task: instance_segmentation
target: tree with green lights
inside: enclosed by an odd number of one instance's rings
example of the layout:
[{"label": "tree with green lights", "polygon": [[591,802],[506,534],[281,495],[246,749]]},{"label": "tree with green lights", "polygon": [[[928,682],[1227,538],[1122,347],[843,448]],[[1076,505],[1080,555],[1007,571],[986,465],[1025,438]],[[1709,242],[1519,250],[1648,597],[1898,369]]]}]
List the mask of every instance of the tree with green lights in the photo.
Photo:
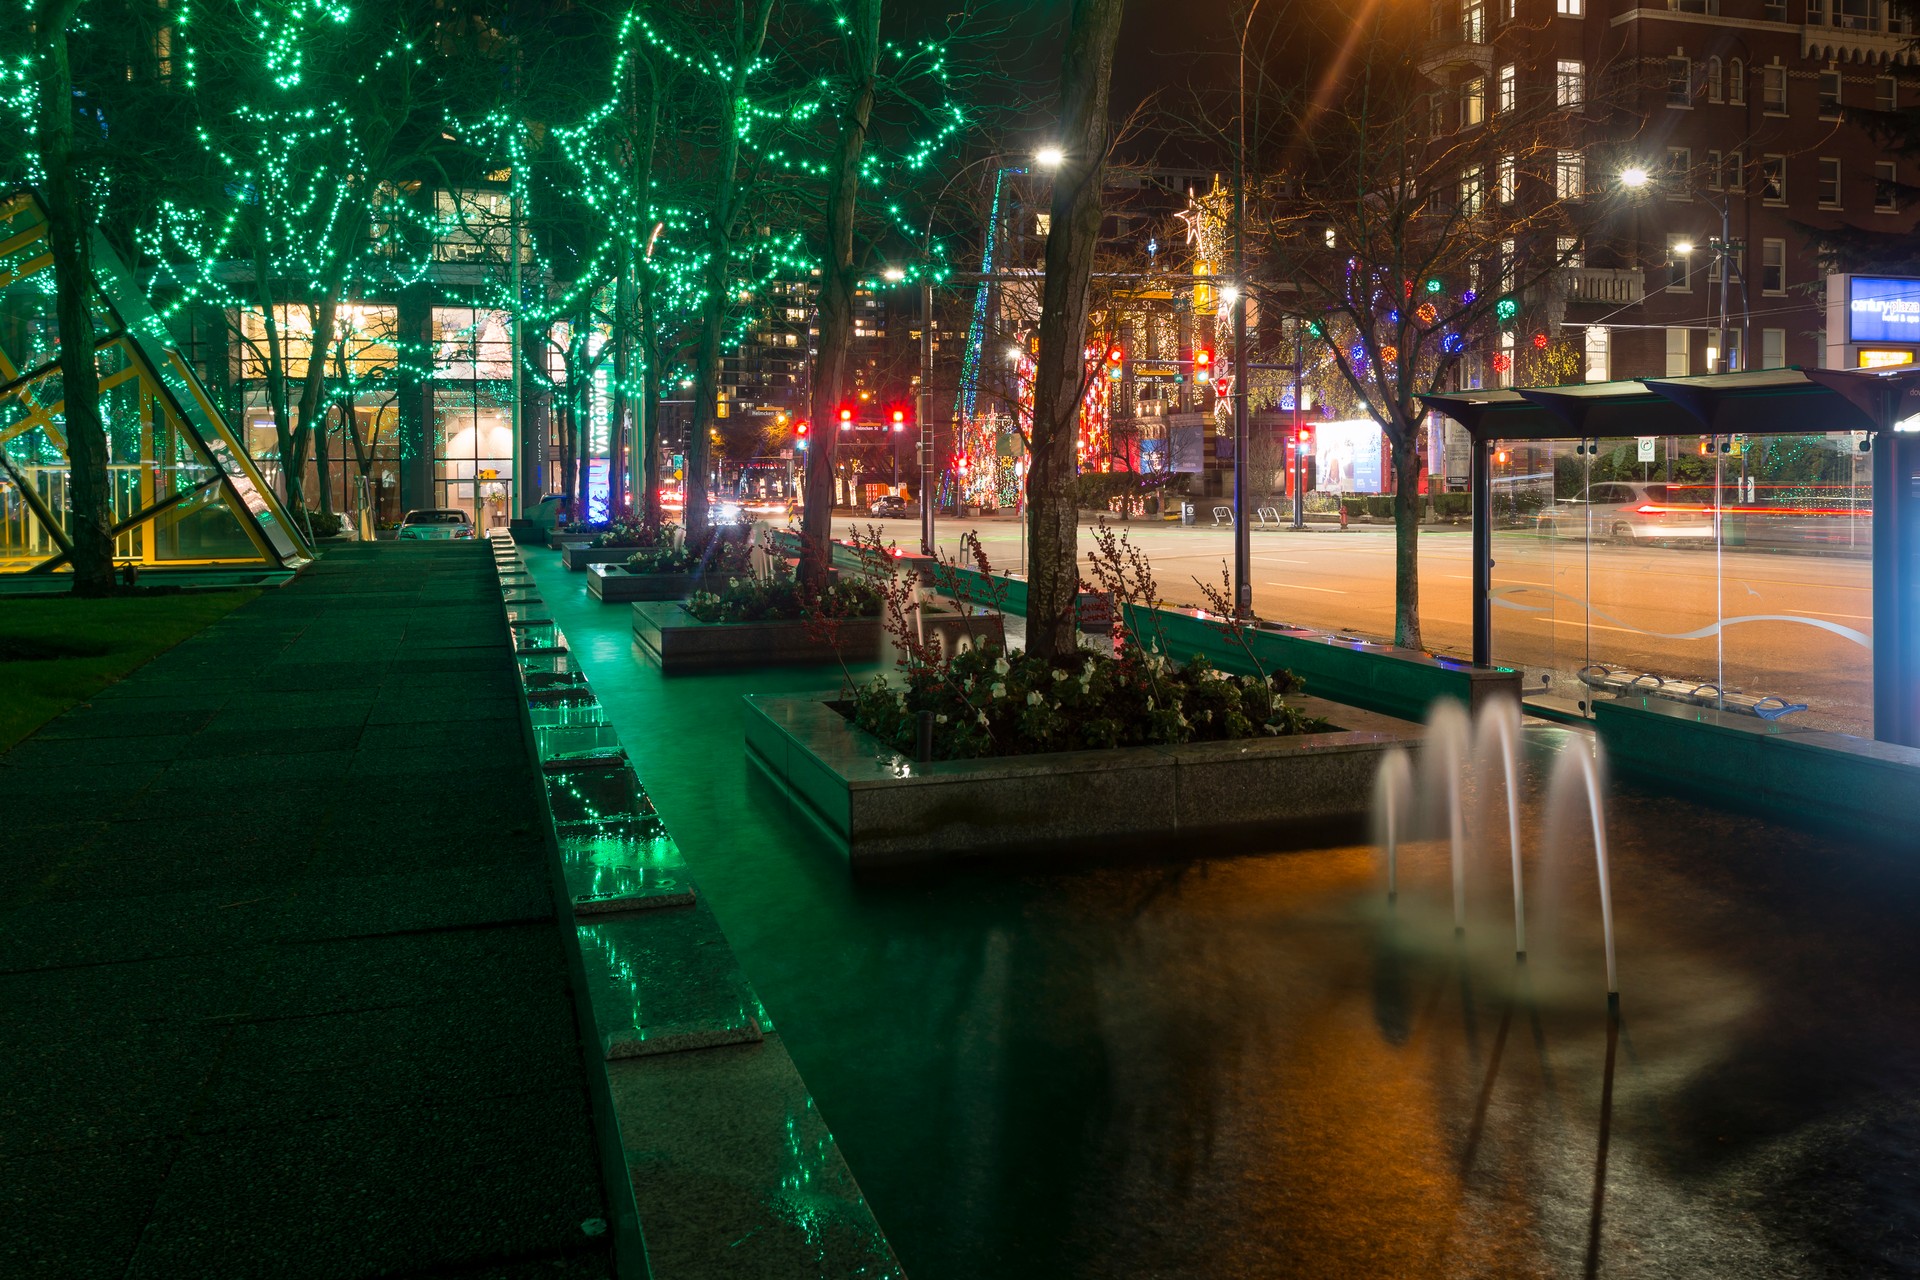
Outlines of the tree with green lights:
[{"label": "tree with green lights", "polygon": [[31,68],[31,149],[48,215],[48,240],[54,261],[57,320],[62,352],[63,425],[70,471],[70,558],[76,594],[101,595],[114,589],[113,518],[108,473],[108,443],[101,413],[98,368],[93,353],[97,337],[92,308],[92,207],[99,195],[86,180],[87,161],[76,138],[74,88],[70,37],[78,22],[81,0],[44,0],[32,6],[24,64]]}]

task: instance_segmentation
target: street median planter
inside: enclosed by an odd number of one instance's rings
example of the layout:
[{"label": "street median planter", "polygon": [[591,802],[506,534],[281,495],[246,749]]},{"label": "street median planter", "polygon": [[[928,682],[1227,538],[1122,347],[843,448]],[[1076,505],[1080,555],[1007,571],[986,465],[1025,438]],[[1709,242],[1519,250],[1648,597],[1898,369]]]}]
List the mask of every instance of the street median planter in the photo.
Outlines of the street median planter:
[{"label": "street median planter", "polygon": [[1227,849],[1278,849],[1355,838],[1364,830],[1380,755],[1395,746],[1417,748],[1422,727],[1409,721],[1292,694],[1288,702],[1339,727],[1324,732],[1281,737],[916,763],[855,726],[830,694],[746,697],[745,729],[748,752],[835,838],[854,868],[961,856],[1148,852],[1176,856],[1211,854]]},{"label": "street median planter", "polygon": [[692,617],[679,602],[634,603],[632,628],[637,644],[668,674],[765,666],[821,664],[842,661],[850,665],[878,661],[883,635],[880,617],[839,619],[837,646],[814,632],[806,620],[790,620],[709,624]]},{"label": "street median planter", "polygon": [[593,565],[623,563],[634,555],[638,547],[599,547],[584,543],[568,544],[562,548],[562,563],[567,570],[582,571]]},{"label": "street median planter", "polygon": [[622,562],[593,564],[588,567],[588,588],[591,595],[605,603],[644,601],[672,601],[686,598],[694,588],[697,575],[691,572],[645,573],[629,571]]}]

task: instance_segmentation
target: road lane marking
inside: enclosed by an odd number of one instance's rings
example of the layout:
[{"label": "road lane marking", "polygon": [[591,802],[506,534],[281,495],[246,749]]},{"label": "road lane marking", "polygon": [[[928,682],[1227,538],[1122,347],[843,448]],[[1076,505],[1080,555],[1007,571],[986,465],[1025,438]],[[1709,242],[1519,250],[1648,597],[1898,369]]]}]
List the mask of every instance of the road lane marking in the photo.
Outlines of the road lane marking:
[{"label": "road lane marking", "polygon": [[1350,594],[1344,590],[1310,586],[1296,583],[1264,582],[1259,585],[1287,589],[1293,589],[1330,594]]}]

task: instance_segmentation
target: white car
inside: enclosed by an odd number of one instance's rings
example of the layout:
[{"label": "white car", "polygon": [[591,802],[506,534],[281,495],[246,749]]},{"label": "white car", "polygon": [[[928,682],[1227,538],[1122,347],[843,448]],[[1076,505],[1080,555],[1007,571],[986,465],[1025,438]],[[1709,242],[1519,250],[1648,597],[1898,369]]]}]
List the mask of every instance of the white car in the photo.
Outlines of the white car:
[{"label": "white car", "polygon": [[422,509],[406,512],[396,534],[397,540],[443,540],[470,539],[475,536],[474,524],[468,513],[458,509]]},{"label": "white car", "polygon": [[1714,532],[1711,486],[1702,487],[1671,485],[1656,482],[1600,481],[1589,484],[1583,497],[1557,499],[1539,512],[1537,530],[1554,538],[1635,541],[1711,539]]}]

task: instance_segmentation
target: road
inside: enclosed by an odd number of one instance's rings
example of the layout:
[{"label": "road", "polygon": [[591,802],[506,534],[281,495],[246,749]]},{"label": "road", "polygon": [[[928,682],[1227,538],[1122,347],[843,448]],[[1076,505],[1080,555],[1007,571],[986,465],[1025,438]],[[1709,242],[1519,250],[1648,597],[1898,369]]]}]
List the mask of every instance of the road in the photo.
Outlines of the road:
[{"label": "road", "polygon": [[[1869,559],[1829,554],[1583,542],[1502,530],[1494,541],[1494,659],[1524,669],[1527,687],[1580,696],[1577,671],[1596,662],[1676,678],[1711,681],[1731,691],[1779,695],[1812,708],[1794,722],[1854,732],[1871,731],[1871,605]],[[1393,532],[1387,527],[1315,527],[1305,532],[1255,532],[1253,544],[1254,605],[1261,618],[1373,638],[1392,637]],[[1462,527],[1421,530],[1421,614],[1427,648],[1464,657],[1471,647],[1469,533]],[[1204,606],[1195,578],[1217,583],[1232,554],[1230,531],[1138,522],[1121,526],[1149,557],[1165,602]],[[1023,568],[1023,530],[1009,517],[939,521],[940,549],[952,556],[961,531],[976,529],[996,569]],[[901,547],[918,548],[917,521],[874,521]]]}]

